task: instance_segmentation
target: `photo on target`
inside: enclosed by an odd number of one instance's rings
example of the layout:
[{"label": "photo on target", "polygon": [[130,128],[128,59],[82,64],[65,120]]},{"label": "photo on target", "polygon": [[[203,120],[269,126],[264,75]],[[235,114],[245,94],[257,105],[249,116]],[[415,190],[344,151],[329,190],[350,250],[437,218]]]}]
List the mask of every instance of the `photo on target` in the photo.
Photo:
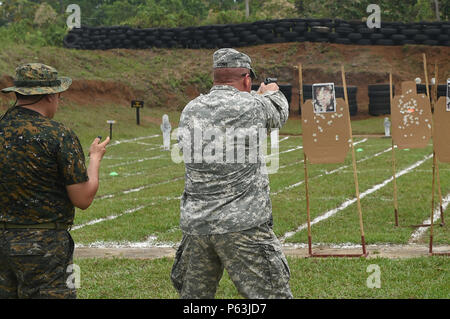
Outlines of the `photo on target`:
[{"label": "photo on target", "polygon": [[319,84],[313,84],[312,89],[313,90],[312,95],[314,113],[331,113],[336,112],[336,105],[335,92],[334,83],[321,83]]}]

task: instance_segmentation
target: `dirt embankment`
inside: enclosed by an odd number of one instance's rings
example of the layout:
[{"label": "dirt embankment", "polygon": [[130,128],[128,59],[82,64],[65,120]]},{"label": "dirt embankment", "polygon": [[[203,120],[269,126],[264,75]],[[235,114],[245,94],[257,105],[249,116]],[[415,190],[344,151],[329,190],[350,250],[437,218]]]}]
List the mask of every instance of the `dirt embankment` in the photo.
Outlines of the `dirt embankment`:
[{"label": "dirt embankment", "polygon": [[[74,80],[69,89],[63,95],[64,99],[69,101],[78,105],[93,105],[100,104],[127,105],[135,98],[135,93],[132,88],[122,83],[118,82],[91,80]],[[0,105],[5,107],[11,103],[15,98],[14,94],[0,94]],[[13,78],[10,76],[0,77],[0,88],[3,88],[13,86]]]},{"label": "dirt embankment", "polygon": [[[353,119],[368,116],[368,85],[372,84],[389,83],[389,71],[392,71],[396,94],[399,93],[401,81],[412,80],[419,76],[425,84],[422,54],[426,54],[428,62],[428,73],[429,79],[434,76],[435,64],[439,67],[439,83],[443,84],[450,75],[450,48],[435,46],[363,46],[305,42],[297,43],[272,44],[239,48],[251,57],[258,76],[257,83],[267,77],[277,77],[280,84],[295,83],[295,66],[302,62],[304,84],[327,82],[333,82],[338,86],[342,86],[341,65],[345,66],[347,86],[357,86],[358,116]],[[153,79],[156,85],[142,85],[149,81],[147,72],[114,75],[113,68],[107,81],[76,79],[69,90],[64,95],[65,99],[78,105],[114,104],[127,105],[134,99],[143,99],[147,105],[159,105],[171,110],[178,109],[200,93],[206,93],[205,85],[193,83],[189,81],[211,67],[211,57],[214,50],[186,50],[181,55],[179,51],[151,50],[121,50],[95,51],[96,55],[120,59],[129,53],[129,63],[138,58],[146,60],[154,59],[156,54],[162,56],[170,55],[173,60],[171,64],[158,71],[161,78],[169,74],[180,76],[184,79],[175,89],[168,81]],[[12,76],[0,76],[0,88],[12,85]],[[15,96],[0,94],[0,106],[5,107]],[[293,114],[297,114],[298,107],[294,107]]]}]

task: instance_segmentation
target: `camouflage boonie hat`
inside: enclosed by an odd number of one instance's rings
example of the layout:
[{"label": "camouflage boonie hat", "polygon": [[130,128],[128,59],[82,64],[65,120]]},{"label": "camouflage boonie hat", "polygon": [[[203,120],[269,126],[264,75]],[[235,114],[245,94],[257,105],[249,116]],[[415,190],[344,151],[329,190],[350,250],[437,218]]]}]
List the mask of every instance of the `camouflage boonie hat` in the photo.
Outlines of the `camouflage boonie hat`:
[{"label": "camouflage boonie hat", "polygon": [[29,95],[52,94],[59,93],[67,90],[72,83],[72,79],[67,77],[58,77],[58,73],[56,69],[52,67],[39,63],[27,63],[16,68],[16,76],[13,87],[5,88],[1,90],[4,93],[16,92],[23,95]]},{"label": "camouflage boonie hat", "polygon": [[230,48],[223,48],[216,51],[213,56],[213,68],[246,68],[250,70],[250,75],[253,79],[256,78],[256,74],[251,67],[251,60],[249,56],[234,49]]}]

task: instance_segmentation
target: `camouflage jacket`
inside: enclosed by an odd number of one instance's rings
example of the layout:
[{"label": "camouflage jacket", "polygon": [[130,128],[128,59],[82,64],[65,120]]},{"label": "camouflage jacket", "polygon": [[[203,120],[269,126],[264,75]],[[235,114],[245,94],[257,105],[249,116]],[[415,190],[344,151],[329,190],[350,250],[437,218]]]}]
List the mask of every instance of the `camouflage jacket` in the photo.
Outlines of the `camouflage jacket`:
[{"label": "camouflage jacket", "polygon": [[[281,128],[288,118],[288,103],[282,92],[268,92],[262,95],[240,91],[233,87],[225,85],[213,86],[209,94],[199,96],[188,104],[182,113],[178,130],[179,147],[183,153],[185,164],[185,186],[180,205],[181,210],[180,225],[183,232],[194,235],[219,234],[239,231],[251,228],[272,220],[269,182],[263,154],[259,144],[251,143],[249,135],[243,137],[236,133],[239,129],[254,128],[259,131],[274,128]],[[245,160],[239,162],[238,147],[245,145]],[[256,158],[252,160],[250,153],[254,149],[258,150]],[[208,154],[216,156],[214,161],[207,159]],[[226,142],[227,138],[234,129],[234,135]],[[196,132],[202,136],[200,143],[195,144],[199,139]],[[220,152],[218,146],[226,148]],[[208,133],[209,129],[218,135]],[[225,132],[222,139],[217,137]],[[186,149],[191,156],[186,156]],[[213,143],[214,152],[210,150]],[[200,154],[200,159],[194,158]]]},{"label": "camouflage jacket", "polygon": [[19,224],[36,224],[54,222],[73,223],[74,213],[74,207],[68,196],[65,186],[84,182],[88,180],[84,154],[79,141],[74,132],[63,125],[27,108],[15,107],[0,122],[0,222]]}]

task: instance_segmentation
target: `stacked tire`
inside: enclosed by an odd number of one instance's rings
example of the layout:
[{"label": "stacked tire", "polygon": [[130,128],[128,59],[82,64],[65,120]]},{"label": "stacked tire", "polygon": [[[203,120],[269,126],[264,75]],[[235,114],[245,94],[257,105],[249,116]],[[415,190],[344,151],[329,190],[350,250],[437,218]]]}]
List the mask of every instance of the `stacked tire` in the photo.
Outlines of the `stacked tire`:
[{"label": "stacked tire", "polygon": [[[446,96],[447,85],[438,85],[437,92],[437,97]],[[420,94],[425,94],[427,93],[425,84],[417,84],[417,93]],[[432,90],[434,90],[434,86],[430,85],[429,86],[430,98],[431,100]]]},{"label": "stacked tire", "polygon": [[334,20],[335,27],[333,33],[329,34],[330,42],[342,44],[373,45],[388,45],[386,46],[413,44],[435,45],[450,46],[450,22],[444,22],[399,23],[395,22],[381,24],[381,28],[368,28],[366,24],[358,21],[350,21]]},{"label": "stacked tire", "polygon": [[[357,101],[357,87],[355,86],[347,86],[347,92],[349,107],[350,115],[353,116],[357,114],[357,108],[358,110]],[[342,87],[336,86],[335,88],[335,92],[336,98],[341,98],[345,99],[344,92],[344,88]]]},{"label": "stacked tire", "polygon": [[414,44],[450,46],[450,22],[390,23],[383,23],[381,28],[369,29],[366,24],[360,21],[347,21],[336,19],[283,19],[281,20],[266,20],[249,23],[178,28],[158,28],[136,29],[124,26],[102,27],[85,27],[72,29],[63,40],[64,46],[68,48],[89,50],[98,49],[102,50],[116,48],[143,49],[155,47],[160,48],[205,48],[210,49],[224,47],[240,47],[270,43],[297,42],[328,42],[342,44],[373,45],[397,45]]},{"label": "stacked tire", "polygon": [[447,96],[447,85],[443,84],[445,85],[438,85],[437,94],[437,96],[438,98],[443,96]]},{"label": "stacked tire", "polygon": [[[427,94],[426,85],[424,84],[416,84],[417,95],[418,94],[425,94],[425,95]],[[431,99],[432,85],[429,85],[430,101]]]},{"label": "stacked tire", "polygon": [[[390,96],[390,88],[389,84],[380,84],[376,85],[368,85],[369,105],[369,114],[374,115],[382,115],[391,113]],[[395,90],[395,86],[393,86],[393,90]]]}]

